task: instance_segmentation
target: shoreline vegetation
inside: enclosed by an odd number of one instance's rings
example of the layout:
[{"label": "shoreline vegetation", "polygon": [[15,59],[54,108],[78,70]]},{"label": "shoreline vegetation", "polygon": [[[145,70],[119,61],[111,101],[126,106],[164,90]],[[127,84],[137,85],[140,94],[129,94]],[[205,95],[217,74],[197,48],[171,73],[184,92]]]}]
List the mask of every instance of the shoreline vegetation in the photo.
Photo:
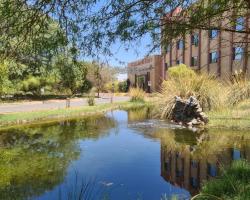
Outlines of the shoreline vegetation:
[{"label": "shoreline vegetation", "polygon": [[239,161],[234,161],[231,166],[227,169],[222,170],[222,173],[215,179],[210,180],[204,183],[202,187],[201,192],[197,195],[191,198],[191,200],[226,200],[231,200],[235,199],[242,200],[249,199],[250,193],[249,186],[250,188],[250,164],[245,160],[237,160]]},{"label": "shoreline vegetation", "polygon": [[[147,97],[145,101],[130,101],[110,103],[100,104],[92,106],[86,106],[70,108],[48,110],[25,112],[10,113],[4,114],[0,114],[0,129],[8,128],[12,126],[30,124],[45,123],[71,119],[95,115],[103,114],[109,111],[119,109],[125,109],[123,110],[132,109],[146,107],[155,107],[154,102],[156,101],[154,97]],[[243,130],[244,129],[250,129],[250,100],[246,100],[231,108],[224,109],[220,110],[206,112],[209,118],[209,123],[204,128],[218,128]]]},{"label": "shoreline vegetation", "polygon": [[178,97],[185,100],[193,96],[197,99],[203,111],[208,115],[209,121],[205,128],[209,127],[220,128],[250,129],[250,82],[241,71],[239,72],[235,72],[235,76],[228,77],[227,81],[219,79],[211,75],[201,74],[196,73],[195,71],[183,64],[172,67],[168,70],[167,79],[163,81],[161,91],[156,96],[157,111],[159,117],[166,119],[172,120],[173,112],[173,107],[175,104],[175,98]]},{"label": "shoreline vegetation", "polygon": [[3,129],[19,125],[29,124],[46,123],[58,121],[63,120],[75,119],[76,118],[103,114],[109,111],[119,109],[128,110],[126,109],[141,108],[147,106],[151,106],[151,102],[134,102],[127,101],[123,102],[120,102],[100,104],[92,106],[88,106],[88,105],[80,107],[69,108],[59,109],[47,110],[39,111],[25,112],[21,112],[5,114],[0,114],[0,130]]}]

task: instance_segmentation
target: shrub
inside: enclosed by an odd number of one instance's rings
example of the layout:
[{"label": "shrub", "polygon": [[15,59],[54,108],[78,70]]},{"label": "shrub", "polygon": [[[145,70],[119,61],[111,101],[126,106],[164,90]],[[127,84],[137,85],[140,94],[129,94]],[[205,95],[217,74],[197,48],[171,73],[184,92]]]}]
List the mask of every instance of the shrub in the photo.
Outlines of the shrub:
[{"label": "shrub", "polygon": [[122,81],[124,82],[119,82],[118,86],[119,88],[119,92],[127,92],[127,81]]},{"label": "shrub", "polygon": [[[164,81],[163,82],[160,94],[159,93],[160,98],[159,107],[161,109],[162,117],[169,118],[174,102],[174,97],[179,96],[185,99],[191,96],[195,96],[199,101],[201,105],[204,110],[218,109],[225,106],[225,99],[227,95],[227,87],[225,87],[217,80],[213,77],[208,75],[203,75],[195,73],[193,70],[184,65],[178,65],[180,66],[171,67],[168,72],[168,80]],[[223,87],[223,93],[221,92]]]},{"label": "shrub", "polygon": [[22,84],[21,89],[26,92],[39,92],[39,89],[41,85],[39,78],[33,76],[29,76],[28,78],[23,81],[22,80]]},{"label": "shrub", "polygon": [[78,90],[80,91],[78,92],[85,93],[86,93],[90,91],[93,86],[93,85],[87,78],[81,85]]},{"label": "shrub", "polygon": [[234,161],[234,162],[230,168],[225,170],[221,175],[221,176],[216,179],[206,182],[202,188],[201,193],[192,199],[206,200],[213,199],[223,199],[227,200],[236,199],[243,199],[241,200],[249,199],[250,195],[250,165],[247,161],[241,160],[239,161]]},{"label": "shrub", "polygon": [[96,88],[92,88],[89,93],[87,100],[88,105],[90,106],[94,106],[95,104],[95,96]]},{"label": "shrub", "polygon": [[146,94],[142,89],[138,88],[131,88],[129,92],[130,98],[131,96],[131,101],[134,102],[143,102]]},{"label": "shrub", "polygon": [[119,88],[118,83],[119,85],[118,81],[113,81],[115,82],[109,81],[111,82],[106,83],[104,87],[104,92],[118,92],[119,90]]}]

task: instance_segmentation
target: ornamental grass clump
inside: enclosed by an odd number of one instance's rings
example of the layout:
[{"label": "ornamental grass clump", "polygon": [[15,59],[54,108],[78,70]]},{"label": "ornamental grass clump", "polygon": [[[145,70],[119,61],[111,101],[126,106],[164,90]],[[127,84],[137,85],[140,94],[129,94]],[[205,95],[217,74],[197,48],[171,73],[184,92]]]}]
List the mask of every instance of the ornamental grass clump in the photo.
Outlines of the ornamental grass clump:
[{"label": "ornamental grass clump", "polygon": [[246,77],[241,71],[239,72],[236,71],[232,78],[232,80],[230,84],[230,89],[228,97],[228,104],[232,106],[234,106],[245,100],[249,99],[250,97],[250,82]]},{"label": "ornamental grass clump", "polygon": [[168,75],[167,80],[163,82],[161,90],[159,94],[159,107],[162,118],[170,118],[172,109],[175,102],[175,96],[178,96],[184,99],[188,99],[191,96],[195,96],[198,100],[203,110],[209,110],[213,109],[214,110],[219,109],[225,106],[225,100],[227,97],[228,92],[228,88],[223,86],[222,83],[215,79],[214,77],[207,75],[198,74],[190,68],[183,64],[173,67],[168,70]]},{"label": "ornamental grass clump", "polygon": [[146,94],[141,88],[131,88],[129,91],[129,96],[131,97],[131,101],[134,102],[144,102]]}]

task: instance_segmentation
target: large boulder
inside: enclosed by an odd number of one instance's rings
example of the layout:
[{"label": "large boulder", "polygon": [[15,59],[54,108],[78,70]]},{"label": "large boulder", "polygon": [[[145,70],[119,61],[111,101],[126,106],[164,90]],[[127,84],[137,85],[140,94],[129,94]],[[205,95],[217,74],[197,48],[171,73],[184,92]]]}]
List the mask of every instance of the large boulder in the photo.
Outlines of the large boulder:
[{"label": "large boulder", "polygon": [[187,126],[196,126],[203,125],[208,123],[208,118],[202,110],[202,108],[199,103],[198,100],[194,97],[192,96],[185,100],[179,97],[175,97],[175,103],[173,107],[171,119],[175,122],[178,123],[180,123]]}]

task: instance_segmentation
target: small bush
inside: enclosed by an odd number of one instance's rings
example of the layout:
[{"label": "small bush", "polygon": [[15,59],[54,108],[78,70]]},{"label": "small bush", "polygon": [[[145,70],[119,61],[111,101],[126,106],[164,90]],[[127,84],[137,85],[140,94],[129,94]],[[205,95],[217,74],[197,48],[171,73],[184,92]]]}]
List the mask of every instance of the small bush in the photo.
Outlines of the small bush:
[{"label": "small bush", "polygon": [[87,78],[80,86],[78,90],[80,93],[86,93],[90,91],[93,86],[92,82],[90,82]]},{"label": "small bush", "polygon": [[125,92],[123,93],[127,92],[128,88],[127,87],[127,81],[122,81],[124,82],[119,82],[118,86],[119,88],[119,92]]},{"label": "small bush", "polygon": [[92,88],[89,93],[87,100],[88,105],[90,106],[94,106],[95,104],[95,96],[96,88]]},{"label": "small bush", "polygon": [[118,83],[119,85],[118,81],[112,82],[111,80],[110,82],[106,83],[104,87],[104,92],[118,92],[119,90],[119,88]]},{"label": "small bush", "polygon": [[131,88],[129,92],[130,98],[131,96],[131,101],[134,102],[144,102],[144,97],[145,99],[146,94],[142,89],[138,88]]},{"label": "small bush", "polygon": [[33,76],[29,76],[28,78],[23,81],[22,80],[21,86],[22,84],[21,89],[22,90],[26,92],[34,92],[38,93],[39,91],[40,85],[41,87],[41,83],[39,79],[39,78]]}]

